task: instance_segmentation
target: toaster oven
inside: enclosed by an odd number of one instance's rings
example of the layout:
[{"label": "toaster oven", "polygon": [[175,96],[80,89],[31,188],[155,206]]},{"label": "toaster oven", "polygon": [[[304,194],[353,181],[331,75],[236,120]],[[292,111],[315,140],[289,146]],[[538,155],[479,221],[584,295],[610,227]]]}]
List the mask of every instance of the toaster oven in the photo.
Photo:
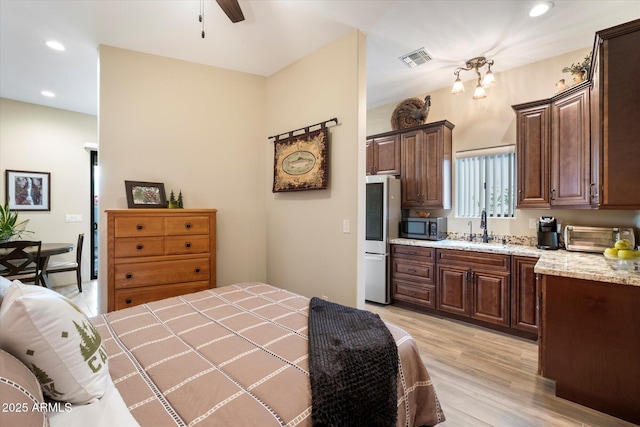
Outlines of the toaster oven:
[{"label": "toaster oven", "polygon": [[613,227],[591,227],[566,225],[564,232],[565,249],[570,251],[593,252],[603,252],[606,248],[613,247],[617,240],[628,240],[635,249],[635,238],[633,228]]}]

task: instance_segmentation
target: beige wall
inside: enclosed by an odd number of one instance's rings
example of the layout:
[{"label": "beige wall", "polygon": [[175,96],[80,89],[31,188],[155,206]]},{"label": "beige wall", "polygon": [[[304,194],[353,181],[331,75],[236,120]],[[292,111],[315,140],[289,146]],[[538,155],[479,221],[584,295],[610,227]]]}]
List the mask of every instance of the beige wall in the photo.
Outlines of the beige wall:
[{"label": "beige wall", "polygon": [[[271,284],[291,290],[307,296],[326,296],[332,301],[356,306],[364,303],[363,282],[358,282],[358,266],[364,261],[358,250],[358,241],[363,239],[359,207],[365,203],[358,198],[364,185],[364,178],[365,96],[365,39],[360,32],[354,31],[347,36],[324,47],[269,77],[267,95],[267,129],[270,136],[336,117],[340,120],[338,127],[330,123],[330,161],[328,190],[272,193],[273,165],[273,142],[266,144],[269,153],[262,158],[265,175],[263,190],[266,194],[267,222],[267,276]],[[351,221],[351,233],[343,233],[343,220]]]},{"label": "beige wall", "polygon": [[[364,39],[357,31],[343,39],[327,46],[268,78],[105,46],[100,47],[100,94],[99,109],[101,184],[101,210],[126,207],[124,180],[163,182],[167,190],[182,190],[187,208],[218,208],[217,276],[218,287],[240,281],[265,281],[309,296],[326,295],[333,300],[353,305],[357,302],[358,166],[364,171],[364,88],[364,81]],[[331,128],[330,190],[272,194],[273,144],[267,136],[331,118],[338,117],[341,125]],[[104,258],[100,264],[101,310],[106,308],[106,266]],[[342,219],[351,219],[352,233],[342,234]],[[102,230],[101,253],[106,253],[105,230]]]},{"label": "beige wall", "polygon": [[[510,106],[517,104],[552,97],[555,93],[555,83],[564,78],[567,84],[572,85],[570,74],[561,72],[563,67],[582,60],[592,49],[586,48],[577,51],[500,73],[499,61],[492,69],[497,81],[496,86],[487,91],[488,97],[482,100],[473,100],[472,96],[475,85],[474,72],[462,72],[461,78],[465,84],[465,93],[452,96],[450,87],[431,92],[431,105],[427,122],[432,122],[447,119],[455,125],[453,132],[453,151],[507,144],[514,144],[516,140],[515,114]],[[588,225],[636,225],[636,235],[640,237],[640,211],[562,210],[517,210],[515,219],[489,219],[488,228],[496,234],[501,234],[521,236],[535,236],[535,230],[529,227],[531,219],[535,220],[543,215],[551,215],[559,219],[563,224]],[[397,102],[367,110],[367,136],[391,130],[390,119]],[[469,232],[468,219],[455,219],[455,206],[450,210],[432,211],[432,216],[448,216],[448,230],[454,232]],[[479,220],[475,220],[473,226],[474,232],[479,231]],[[427,93],[415,95],[423,100]],[[454,79],[452,67],[452,83]]]},{"label": "beige wall", "polygon": [[[166,191],[182,191],[186,208],[217,208],[217,282],[219,286],[241,281],[266,280],[266,235],[264,197],[264,158],[268,155],[265,131],[266,82],[264,77],[105,46],[100,46],[99,120],[101,180],[101,210],[127,207],[124,188],[124,180],[159,182],[165,183]],[[100,267],[101,309],[106,309],[106,260],[102,256]],[[106,255],[106,230],[102,229],[101,253]]]},{"label": "beige wall", "polygon": [[[85,233],[85,238],[82,267],[83,280],[88,280],[90,276],[90,241],[89,234],[91,229],[90,216],[91,190],[90,185],[90,153],[84,147],[86,142],[97,142],[97,118],[93,116],[6,99],[0,99],[0,202],[5,204],[5,170],[20,170],[50,173],[51,191],[50,195],[51,211],[19,212],[19,218],[28,219],[27,229],[34,232],[31,236],[35,239],[45,242],[63,242],[76,243],[78,234]],[[59,273],[51,276],[52,286],[75,283],[75,273]],[[82,214],[82,222],[66,223],[65,218],[66,214]],[[57,256],[54,261],[75,260],[75,252]]]}]

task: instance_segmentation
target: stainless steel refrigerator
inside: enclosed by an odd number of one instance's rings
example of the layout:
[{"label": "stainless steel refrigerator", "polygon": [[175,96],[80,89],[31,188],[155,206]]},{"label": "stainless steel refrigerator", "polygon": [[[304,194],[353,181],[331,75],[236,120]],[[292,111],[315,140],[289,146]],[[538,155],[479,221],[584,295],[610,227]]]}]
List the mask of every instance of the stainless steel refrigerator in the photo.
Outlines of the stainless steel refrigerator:
[{"label": "stainless steel refrigerator", "polygon": [[398,229],[401,216],[401,198],[400,179],[390,175],[367,175],[366,180],[366,224],[365,261],[365,300],[385,304],[391,303],[390,274],[389,240],[398,237]]}]

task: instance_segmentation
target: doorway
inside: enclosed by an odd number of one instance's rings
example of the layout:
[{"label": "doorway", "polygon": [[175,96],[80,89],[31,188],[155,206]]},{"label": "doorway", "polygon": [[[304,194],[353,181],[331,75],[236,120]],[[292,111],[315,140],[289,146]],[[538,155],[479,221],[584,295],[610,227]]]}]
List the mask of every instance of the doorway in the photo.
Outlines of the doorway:
[{"label": "doorway", "polygon": [[90,235],[91,237],[91,261],[90,265],[91,271],[91,279],[93,280],[98,278],[98,242],[99,202],[99,198],[98,194],[99,190],[99,177],[98,152],[94,150],[90,150],[90,180],[91,190],[90,188],[91,199],[90,203],[91,205],[91,223],[92,231]]}]

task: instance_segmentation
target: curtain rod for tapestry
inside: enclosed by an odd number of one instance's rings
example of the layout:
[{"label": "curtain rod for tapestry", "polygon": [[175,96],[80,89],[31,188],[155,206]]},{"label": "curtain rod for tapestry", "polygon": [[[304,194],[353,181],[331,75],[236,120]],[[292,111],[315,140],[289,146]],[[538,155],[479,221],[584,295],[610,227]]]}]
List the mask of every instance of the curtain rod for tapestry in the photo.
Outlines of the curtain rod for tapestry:
[{"label": "curtain rod for tapestry", "polygon": [[321,122],[301,128],[297,129],[291,131],[278,134],[273,136],[269,136],[269,139],[276,139],[274,140],[278,141],[281,135],[286,135],[289,137],[294,137],[293,133],[298,131],[303,130],[307,133],[309,132],[309,128],[320,125],[322,128],[326,127],[326,124],[332,121],[336,123],[337,126],[338,122],[338,119],[336,118],[332,118]]}]

